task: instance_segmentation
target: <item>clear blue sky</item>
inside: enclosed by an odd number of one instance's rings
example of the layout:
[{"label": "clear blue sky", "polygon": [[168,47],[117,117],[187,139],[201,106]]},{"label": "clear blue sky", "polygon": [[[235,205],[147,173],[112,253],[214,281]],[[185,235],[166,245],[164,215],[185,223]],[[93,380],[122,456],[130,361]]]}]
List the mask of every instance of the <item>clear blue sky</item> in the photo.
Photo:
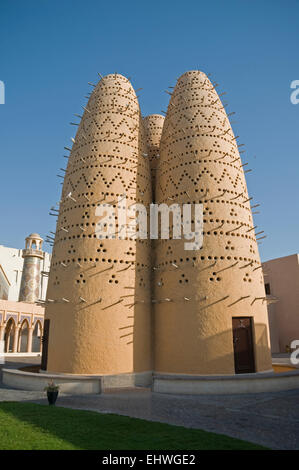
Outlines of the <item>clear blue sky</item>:
[{"label": "clear blue sky", "polygon": [[134,88],[142,87],[140,102],[143,114],[158,113],[167,107],[168,97],[164,90],[175,83],[175,79],[189,69],[199,69],[210,74],[220,85],[218,90],[227,92],[228,110],[236,112],[234,130],[240,137],[239,142],[245,144],[246,154],[244,158],[254,170],[247,178],[250,193],[256,203],[261,203],[260,212],[254,220],[268,235],[260,248],[263,260],[299,252],[299,177],[299,106],[290,103],[290,83],[299,78],[299,2],[295,0],[215,0],[210,2],[198,0],[105,1],[96,0],[0,0],[0,79],[6,84],[6,105],[0,105],[0,144],[1,166],[0,202],[1,216],[0,244],[15,247],[23,247],[24,239],[30,232],[38,232],[43,236],[54,228],[54,222],[47,211],[60,197],[61,184],[56,175],[65,162],[63,147],[69,145],[75,129],[69,123],[85,101],[84,96],[89,89],[88,81],[97,82],[97,73],[106,74],[116,71],[131,78]]}]

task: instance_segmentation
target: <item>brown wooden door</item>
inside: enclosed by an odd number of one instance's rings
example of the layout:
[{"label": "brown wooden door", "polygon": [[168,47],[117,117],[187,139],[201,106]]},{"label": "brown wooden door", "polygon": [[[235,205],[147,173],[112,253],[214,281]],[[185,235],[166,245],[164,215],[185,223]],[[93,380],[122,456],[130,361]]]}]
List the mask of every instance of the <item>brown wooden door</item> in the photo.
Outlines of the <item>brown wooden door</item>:
[{"label": "brown wooden door", "polygon": [[251,373],[255,372],[252,329],[252,317],[236,317],[232,319],[233,329],[234,358],[235,364],[235,371],[238,375],[238,373]]},{"label": "brown wooden door", "polygon": [[43,370],[47,370],[48,350],[49,333],[50,321],[49,319],[45,319],[44,322],[44,327],[42,339],[42,352],[41,369]]}]

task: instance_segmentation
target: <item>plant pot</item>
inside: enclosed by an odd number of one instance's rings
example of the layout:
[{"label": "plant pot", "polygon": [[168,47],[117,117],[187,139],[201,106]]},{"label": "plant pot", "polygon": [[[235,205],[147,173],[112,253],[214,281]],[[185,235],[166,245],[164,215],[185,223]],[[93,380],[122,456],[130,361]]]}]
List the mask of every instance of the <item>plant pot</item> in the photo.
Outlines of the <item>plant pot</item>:
[{"label": "plant pot", "polygon": [[50,405],[55,405],[58,395],[58,391],[47,391],[47,396],[49,404]]}]

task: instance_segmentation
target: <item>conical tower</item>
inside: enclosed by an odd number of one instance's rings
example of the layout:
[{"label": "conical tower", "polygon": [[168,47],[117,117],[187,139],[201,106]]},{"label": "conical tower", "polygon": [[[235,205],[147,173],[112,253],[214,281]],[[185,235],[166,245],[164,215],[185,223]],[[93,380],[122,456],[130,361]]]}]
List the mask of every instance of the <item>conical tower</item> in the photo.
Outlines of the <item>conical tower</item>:
[{"label": "conical tower", "polygon": [[[156,114],[146,116],[143,120],[146,135],[148,156],[150,167],[151,172],[152,194],[152,201],[155,202],[156,172],[158,168],[160,161],[160,144],[164,121],[164,116]],[[156,240],[151,240],[151,256],[152,264],[151,269],[155,264],[155,257],[156,253],[155,246]],[[154,344],[155,340],[154,336],[155,328],[154,321],[154,317],[152,313],[152,330],[153,334],[152,341],[152,350],[154,355]],[[155,277],[153,270],[152,269],[151,276],[151,295],[153,290]],[[154,356],[153,359],[154,362]]]},{"label": "conical tower", "polygon": [[150,164],[152,184],[153,200],[155,200],[155,184],[157,167],[158,167],[160,159],[159,151],[162,132],[165,118],[161,115],[157,114],[153,114],[145,117],[143,121],[146,133],[147,140],[148,154]]},{"label": "conical tower", "polygon": [[[151,371],[150,292],[150,245],[148,240],[132,238],[123,232],[133,216],[125,217],[121,211],[140,203],[146,206],[151,202],[151,183],[145,136],[137,98],[129,80],[118,74],[104,76],[95,87],[86,106],[71,150],[65,175],[61,199],[47,295],[46,319],[50,321],[47,371],[81,374],[103,374],[138,373]],[[110,230],[110,235],[105,234],[104,228]]]},{"label": "conical tower", "polygon": [[158,240],[156,246],[155,287],[154,301],[155,309],[155,371],[159,373],[190,374],[233,374],[237,372],[256,372],[271,370],[267,311],[262,270],[242,162],[238,150],[238,145],[225,110],[214,87],[205,74],[199,71],[189,71],[179,78],[172,94],[163,129],[160,150],[160,162],[156,183],[156,203],[203,204],[203,247],[199,250],[185,251],[185,239]]}]

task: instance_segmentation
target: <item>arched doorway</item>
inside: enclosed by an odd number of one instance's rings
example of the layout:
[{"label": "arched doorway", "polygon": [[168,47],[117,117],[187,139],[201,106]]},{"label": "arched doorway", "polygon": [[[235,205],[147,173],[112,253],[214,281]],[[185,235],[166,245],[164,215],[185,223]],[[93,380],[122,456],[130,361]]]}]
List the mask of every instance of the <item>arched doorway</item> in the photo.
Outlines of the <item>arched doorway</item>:
[{"label": "arched doorway", "polygon": [[22,323],[20,329],[18,343],[18,352],[27,352],[28,339],[29,329],[29,324],[27,319],[25,319]]},{"label": "arched doorway", "polygon": [[4,348],[5,352],[12,352],[13,350],[14,339],[15,331],[15,322],[13,318],[11,318],[7,321],[6,325],[4,339],[4,344],[5,344]]},{"label": "arched doorway", "polygon": [[33,331],[32,344],[32,352],[40,352],[41,350],[42,329],[41,321],[37,320]]}]

